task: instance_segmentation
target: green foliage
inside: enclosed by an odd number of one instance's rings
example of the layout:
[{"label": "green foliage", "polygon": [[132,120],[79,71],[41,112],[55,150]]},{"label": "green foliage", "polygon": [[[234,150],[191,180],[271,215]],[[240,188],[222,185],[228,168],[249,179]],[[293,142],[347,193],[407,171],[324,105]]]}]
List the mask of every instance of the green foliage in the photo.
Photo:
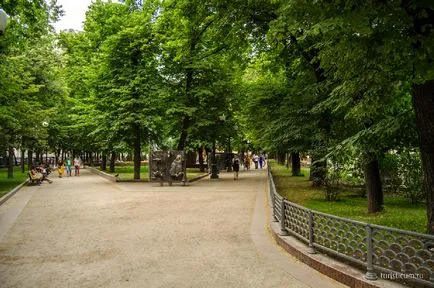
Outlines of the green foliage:
[{"label": "green foliage", "polygon": [[418,232],[421,233],[426,233],[426,207],[425,203],[415,204],[409,204],[405,197],[399,196],[385,195],[384,204],[385,208],[383,212],[372,214],[366,214],[367,201],[366,197],[361,197],[354,191],[344,188],[340,191],[338,200],[333,202],[327,201],[324,197],[324,191],[316,187],[312,187],[308,177],[290,177],[290,171],[286,167],[270,161],[272,168],[274,179],[278,193],[290,201],[321,212],[356,220],[379,225]]},{"label": "green foliage", "polygon": [[398,159],[398,175],[401,180],[401,184],[399,188],[399,192],[403,194],[408,200],[410,204],[414,204],[419,202],[424,199],[423,180],[423,173],[421,160],[419,151],[405,150],[400,153]]}]

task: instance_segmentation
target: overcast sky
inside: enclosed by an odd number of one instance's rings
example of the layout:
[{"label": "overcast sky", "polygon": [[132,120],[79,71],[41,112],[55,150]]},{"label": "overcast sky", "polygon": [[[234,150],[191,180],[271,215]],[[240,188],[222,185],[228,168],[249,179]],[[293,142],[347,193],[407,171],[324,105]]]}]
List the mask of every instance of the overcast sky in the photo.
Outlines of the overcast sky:
[{"label": "overcast sky", "polygon": [[85,18],[85,13],[89,5],[91,4],[92,0],[58,0],[57,3],[62,6],[63,10],[64,10],[65,14],[60,21],[54,24],[55,29],[58,31],[65,29],[83,30],[83,22]]}]

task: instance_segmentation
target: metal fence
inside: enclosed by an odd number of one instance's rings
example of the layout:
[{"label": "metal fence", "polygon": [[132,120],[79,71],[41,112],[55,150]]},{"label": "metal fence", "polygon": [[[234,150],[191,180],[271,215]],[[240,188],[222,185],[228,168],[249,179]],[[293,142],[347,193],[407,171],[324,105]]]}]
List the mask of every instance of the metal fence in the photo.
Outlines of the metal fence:
[{"label": "metal fence", "polygon": [[369,280],[376,280],[378,271],[383,279],[400,280],[411,283],[434,287],[434,236],[365,223],[335,216],[308,209],[304,207],[288,201],[277,193],[270,168],[268,168],[269,190],[272,203],[273,221],[280,222],[281,230],[281,235],[292,235],[309,245],[309,252],[314,254],[316,249],[321,250],[329,254],[335,255],[366,268],[365,278]]}]

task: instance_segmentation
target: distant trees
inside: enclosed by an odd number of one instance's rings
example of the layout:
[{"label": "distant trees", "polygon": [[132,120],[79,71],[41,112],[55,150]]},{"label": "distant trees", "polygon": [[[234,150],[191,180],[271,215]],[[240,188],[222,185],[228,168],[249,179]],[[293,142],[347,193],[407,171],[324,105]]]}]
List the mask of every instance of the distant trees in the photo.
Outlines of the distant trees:
[{"label": "distant trees", "polygon": [[[434,6],[428,1],[308,1],[300,0],[278,1],[229,1],[213,0],[205,2],[186,0],[162,1],[139,1],[127,0],[117,3],[96,0],[90,7],[86,15],[84,31],[64,31],[56,38],[50,25],[62,12],[53,2],[33,1],[33,6],[25,2],[7,1],[1,6],[13,17],[8,30],[0,39],[0,147],[4,154],[11,153],[13,147],[23,147],[31,151],[46,147],[57,153],[61,150],[101,154],[104,168],[109,154],[113,162],[117,152],[128,151],[134,155],[136,180],[140,177],[139,171],[142,150],[150,145],[183,150],[198,150],[215,142],[222,148],[229,149],[231,138],[242,149],[248,144],[277,152],[281,161],[286,153],[292,155],[293,175],[299,175],[299,154],[308,154],[313,160],[311,174],[314,185],[323,185],[327,180],[327,160],[337,165],[357,164],[363,172],[367,187],[368,211],[372,213],[383,210],[382,163],[387,152],[412,151],[412,162],[423,167],[429,233],[434,233],[434,101],[434,71],[432,50],[434,46]],[[42,121],[49,119],[48,127],[41,127]],[[224,114],[226,121],[219,120]]]}]

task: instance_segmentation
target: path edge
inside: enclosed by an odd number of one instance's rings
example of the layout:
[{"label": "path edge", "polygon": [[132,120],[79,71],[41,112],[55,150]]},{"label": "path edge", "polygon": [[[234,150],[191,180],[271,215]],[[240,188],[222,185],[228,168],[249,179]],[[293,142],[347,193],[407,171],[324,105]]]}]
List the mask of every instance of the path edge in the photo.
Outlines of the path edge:
[{"label": "path edge", "polygon": [[[135,182],[144,182],[148,183],[150,182],[146,179],[134,180],[123,180],[110,174],[99,170],[93,167],[88,166],[84,167],[89,170],[91,173],[96,174],[104,178],[113,182],[130,182],[134,183]],[[188,180],[187,182],[189,183],[197,181],[209,175],[207,172],[206,174],[200,175]]]},{"label": "path edge", "polygon": [[4,204],[5,202],[20,190],[24,185],[28,183],[28,180],[25,180],[25,181],[18,185],[6,194],[0,198],[0,205]]}]

